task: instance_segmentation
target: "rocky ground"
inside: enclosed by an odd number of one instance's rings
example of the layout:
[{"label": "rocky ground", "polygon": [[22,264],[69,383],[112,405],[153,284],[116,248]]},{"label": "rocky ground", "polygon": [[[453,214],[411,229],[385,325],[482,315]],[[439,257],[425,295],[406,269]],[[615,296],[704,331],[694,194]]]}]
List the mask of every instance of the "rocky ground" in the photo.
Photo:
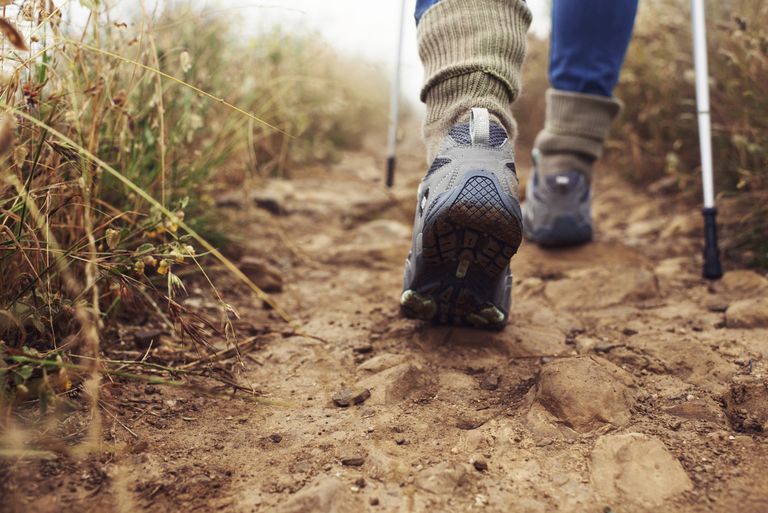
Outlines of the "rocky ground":
[{"label": "rocky ground", "polygon": [[[159,386],[105,385],[105,452],[78,461],[70,457],[14,463],[4,477],[8,496],[0,510],[35,511],[159,511],[310,512],[459,511],[518,512],[768,511],[768,279],[755,272],[734,270],[714,285],[699,278],[699,213],[632,189],[605,173],[598,173],[596,214],[598,233],[594,244],[564,251],[545,251],[526,243],[512,262],[516,281],[510,326],[499,332],[432,326],[401,318],[397,306],[403,261],[408,248],[415,190],[423,168],[419,147],[406,148],[396,188],[390,192],[381,185],[381,161],[368,152],[348,153],[332,169],[308,169],[291,181],[272,181],[252,196],[239,192],[221,196],[220,208],[231,220],[243,268],[265,286],[311,337],[295,335],[276,314],[220,270],[210,270],[226,297],[240,313],[240,333],[250,341],[242,365],[230,364],[238,384],[259,390],[259,402],[243,392],[217,396]],[[202,287],[192,287],[188,305],[203,309],[216,306]],[[127,324],[122,334],[129,344],[137,329]],[[165,351],[174,341],[169,337],[153,351]]]}]

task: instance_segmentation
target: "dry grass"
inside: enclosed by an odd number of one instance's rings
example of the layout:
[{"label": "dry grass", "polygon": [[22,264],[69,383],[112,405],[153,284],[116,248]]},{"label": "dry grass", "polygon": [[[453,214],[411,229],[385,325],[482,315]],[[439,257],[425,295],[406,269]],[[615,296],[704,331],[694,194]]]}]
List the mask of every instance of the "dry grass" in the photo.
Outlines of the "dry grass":
[{"label": "dry grass", "polygon": [[[768,90],[768,5],[760,0],[736,0],[727,6],[721,2],[711,1],[707,4],[710,81],[716,185],[720,192],[726,249],[732,258],[768,267],[768,229],[766,203],[768,192]],[[698,200],[700,191],[698,146],[689,13],[688,5],[652,0],[641,4],[635,35],[617,94],[627,105],[611,146],[619,150],[613,154],[622,172],[639,184],[664,179],[674,182],[680,194],[691,200]]]},{"label": "dry grass", "polygon": [[[213,214],[212,188],[222,174],[239,179],[298,173],[298,163],[332,160],[340,148],[359,146],[366,128],[383,123],[386,107],[380,100],[383,81],[368,70],[360,70],[360,88],[351,88],[349,63],[318,41],[317,35],[295,36],[276,31],[245,41],[237,38],[225,17],[175,9],[154,19],[146,13],[133,20],[116,20],[96,2],[85,29],[75,34],[62,20],[60,11],[47,1],[26,2],[18,16],[3,16],[0,68],[6,71],[0,83],[0,358],[0,427],[7,424],[13,404],[35,398],[44,409],[74,386],[81,388],[97,413],[99,373],[113,369],[101,352],[112,341],[105,334],[125,312],[149,310],[168,320],[177,333],[211,354],[206,338],[213,334],[231,336],[231,309],[216,289],[210,293],[220,301],[223,320],[214,322],[185,309],[177,299],[186,291],[179,270],[187,265],[204,274],[207,261],[215,257],[288,320],[288,315],[215,249],[224,238]],[[165,369],[138,364],[139,374],[122,372],[122,377],[172,383]],[[99,432],[96,415],[91,430]]]}]

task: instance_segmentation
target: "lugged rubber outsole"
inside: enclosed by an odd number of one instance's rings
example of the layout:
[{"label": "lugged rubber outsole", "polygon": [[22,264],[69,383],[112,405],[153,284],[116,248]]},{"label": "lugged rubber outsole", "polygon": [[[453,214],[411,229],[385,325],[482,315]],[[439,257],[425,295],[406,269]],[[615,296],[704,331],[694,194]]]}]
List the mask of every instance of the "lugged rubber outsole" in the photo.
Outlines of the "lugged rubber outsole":
[{"label": "lugged rubber outsole", "polygon": [[422,234],[422,248],[419,274],[412,280],[411,287],[404,291],[400,300],[402,311],[409,317],[446,324],[455,324],[489,328],[502,328],[507,320],[511,287],[511,278],[508,272],[509,261],[516,252],[522,240],[522,224],[519,217],[503,202],[497,180],[485,175],[468,177],[457,194],[428,215]]},{"label": "lugged rubber outsole", "polygon": [[549,247],[553,248],[562,247],[577,246],[591,242],[593,238],[593,233],[592,226],[586,223],[581,222],[574,216],[563,215],[556,217],[552,223],[546,226],[535,229],[531,228],[533,224],[530,213],[523,206],[524,234],[526,239],[543,247]]}]

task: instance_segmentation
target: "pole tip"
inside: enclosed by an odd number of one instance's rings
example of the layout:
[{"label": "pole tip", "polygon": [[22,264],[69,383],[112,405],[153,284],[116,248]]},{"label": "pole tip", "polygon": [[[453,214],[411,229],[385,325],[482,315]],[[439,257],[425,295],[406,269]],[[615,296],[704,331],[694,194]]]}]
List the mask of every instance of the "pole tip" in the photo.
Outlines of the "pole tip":
[{"label": "pole tip", "polygon": [[715,280],[720,279],[723,275],[722,264],[721,266],[717,235],[716,218],[717,210],[714,208],[704,208],[703,213],[705,225],[705,243],[703,255],[704,256],[703,277],[710,280]]},{"label": "pole tip", "polygon": [[396,161],[394,156],[390,156],[387,158],[386,171],[386,183],[387,187],[392,187],[394,183],[394,179],[395,165]]}]

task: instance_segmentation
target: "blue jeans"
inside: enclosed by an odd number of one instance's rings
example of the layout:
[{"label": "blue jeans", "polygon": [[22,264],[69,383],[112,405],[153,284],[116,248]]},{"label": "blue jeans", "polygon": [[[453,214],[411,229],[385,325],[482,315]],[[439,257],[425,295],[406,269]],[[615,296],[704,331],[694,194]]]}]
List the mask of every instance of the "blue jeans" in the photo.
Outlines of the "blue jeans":
[{"label": "blue jeans", "polygon": [[[549,80],[552,87],[559,90],[592,94],[610,97],[618,81],[619,75],[631,36],[639,0],[554,0],[552,8],[552,25],[550,47]],[[426,10],[440,0],[417,0],[415,15],[417,23]]]}]

